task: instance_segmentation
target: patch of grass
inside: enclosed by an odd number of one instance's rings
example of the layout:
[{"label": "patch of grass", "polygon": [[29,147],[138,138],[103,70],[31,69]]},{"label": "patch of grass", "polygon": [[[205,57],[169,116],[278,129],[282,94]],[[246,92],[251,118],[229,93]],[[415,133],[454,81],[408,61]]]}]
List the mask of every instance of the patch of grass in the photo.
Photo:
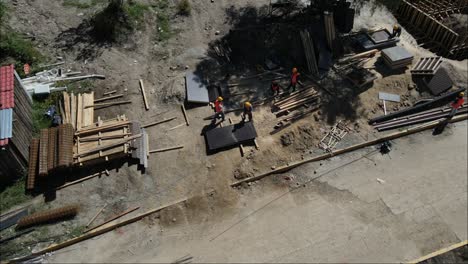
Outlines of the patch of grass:
[{"label": "patch of grass", "polygon": [[57,102],[62,94],[58,92],[54,92],[56,93],[51,93],[48,97],[44,98],[33,97],[33,107],[32,105],[33,115],[32,117],[33,121],[33,132],[36,137],[39,134],[40,130],[45,128],[49,128],[52,124],[52,120],[45,116],[45,113],[50,106],[55,105],[58,112]]},{"label": "patch of grass", "polygon": [[136,23],[136,27],[138,27],[143,24],[145,12],[149,10],[149,6],[135,1],[128,1],[124,6],[125,13],[127,14],[130,19]]},{"label": "patch of grass", "polygon": [[6,4],[1,1],[0,2],[0,22],[2,22],[2,21],[5,17],[7,13],[7,8]]},{"label": "patch of grass", "polygon": [[174,33],[171,28],[170,16],[169,14],[170,10],[169,5],[169,1],[167,0],[160,0],[152,7],[156,10],[157,14],[157,22],[158,38],[157,36],[158,41],[166,41],[172,37]]},{"label": "patch of grass", "polygon": [[183,15],[188,16],[191,14],[191,6],[189,0],[182,0],[178,3],[177,8],[177,10],[179,14]]},{"label": "patch of grass", "polygon": [[0,35],[0,59],[3,59],[9,57],[13,58],[17,61],[24,63],[28,63],[32,65],[38,63],[44,59],[42,55],[34,46],[31,41],[22,37],[18,34],[7,29],[2,29]]},{"label": "patch of grass", "polygon": [[27,201],[31,199],[31,196],[28,196],[25,192],[25,177],[23,177],[11,186],[5,188],[0,194],[0,212],[3,212],[9,209],[14,206],[22,203]]},{"label": "patch of grass", "polygon": [[69,238],[67,239],[77,237],[81,235],[82,235],[86,228],[84,227],[86,226],[75,226],[68,234]]}]

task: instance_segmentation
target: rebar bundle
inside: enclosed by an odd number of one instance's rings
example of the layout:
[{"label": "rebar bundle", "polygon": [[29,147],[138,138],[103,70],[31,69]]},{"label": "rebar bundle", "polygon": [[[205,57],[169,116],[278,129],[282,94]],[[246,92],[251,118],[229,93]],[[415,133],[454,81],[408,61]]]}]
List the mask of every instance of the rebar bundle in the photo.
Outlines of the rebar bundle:
[{"label": "rebar bundle", "polygon": [[17,224],[16,229],[19,229],[35,225],[54,221],[62,219],[74,217],[78,212],[79,206],[75,205],[70,205],[64,207],[53,209],[35,213],[27,216],[20,219]]}]

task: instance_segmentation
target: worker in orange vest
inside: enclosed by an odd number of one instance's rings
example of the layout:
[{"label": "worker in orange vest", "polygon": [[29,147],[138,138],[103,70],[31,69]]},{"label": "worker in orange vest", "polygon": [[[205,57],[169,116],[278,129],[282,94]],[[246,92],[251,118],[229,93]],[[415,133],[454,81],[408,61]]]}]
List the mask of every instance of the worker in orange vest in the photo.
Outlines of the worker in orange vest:
[{"label": "worker in orange vest", "polygon": [[298,82],[298,78],[300,75],[300,74],[295,66],[292,70],[292,76],[291,74],[290,84],[287,89],[288,91],[291,87],[293,92],[296,90],[296,86]]},{"label": "worker in orange vest", "polygon": [[221,122],[223,122],[225,120],[225,116],[223,104],[223,99],[220,95],[216,100],[214,104],[215,106],[215,118],[221,118]]},{"label": "worker in orange vest", "polygon": [[252,114],[253,108],[251,103],[249,102],[245,102],[244,105],[243,111],[242,122],[246,122],[245,121],[247,115],[249,119],[249,121],[252,121],[252,116],[253,118]]},{"label": "worker in orange vest", "polygon": [[450,118],[452,118],[457,112],[459,108],[463,106],[464,102],[464,92],[460,92],[455,100],[451,103],[452,110],[450,114]]}]

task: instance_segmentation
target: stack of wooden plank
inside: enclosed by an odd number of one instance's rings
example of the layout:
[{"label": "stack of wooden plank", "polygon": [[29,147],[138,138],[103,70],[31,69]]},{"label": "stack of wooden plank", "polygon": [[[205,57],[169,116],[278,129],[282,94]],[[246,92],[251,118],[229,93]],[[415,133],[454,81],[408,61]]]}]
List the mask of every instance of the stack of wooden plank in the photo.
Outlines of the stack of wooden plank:
[{"label": "stack of wooden plank", "polygon": [[33,189],[34,187],[37,176],[44,177],[56,169],[71,166],[73,162],[73,156],[72,154],[74,130],[71,124],[64,124],[57,127],[40,130],[40,138],[33,138],[30,145],[30,151],[27,189]]},{"label": "stack of wooden plank", "polygon": [[74,95],[73,93],[69,94],[67,92],[63,92],[63,101],[60,107],[62,115],[62,122],[65,124],[71,124],[75,130],[80,128],[92,125],[94,121],[94,108],[92,107],[94,104],[94,92]]},{"label": "stack of wooden plank", "polygon": [[393,70],[406,67],[412,63],[413,57],[407,50],[400,46],[394,46],[396,47],[389,48],[382,50],[382,57],[385,63],[388,66]]},{"label": "stack of wooden plank", "polygon": [[319,101],[319,95],[316,90],[314,90],[312,86],[308,88],[304,89],[291,93],[289,96],[274,103],[273,110],[278,112],[276,116],[281,116],[288,113],[290,111],[300,107],[307,104],[315,103]]},{"label": "stack of wooden plank", "polygon": [[442,63],[442,57],[438,56],[439,57],[426,57],[420,58],[420,59],[416,64],[410,71],[412,75],[429,75],[431,76],[435,74],[440,67]]},{"label": "stack of wooden plank", "polygon": [[103,160],[107,161],[110,157],[119,156],[125,156],[131,152],[130,148],[133,140],[142,135],[140,134],[132,136],[131,123],[124,115],[120,115],[113,119],[102,121],[99,116],[97,122],[85,127],[82,127],[75,132],[75,144],[73,148],[73,155],[74,163],[81,164],[86,161],[99,160]]},{"label": "stack of wooden plank", "polygon": [[300,32],[301,38],[303,44],[305,57],[306,57],[308,69],[313,75],[318,75],[318,71],[317,60],[315,55],[315,51],[313,43],[313,41],[310,36],[309,31],[305,30],[304,30]]},{"label": "stack of wooden plank", "polygon": [[336,34],[333,16],[333,13],[331,12],[325,11],[324,14],[324,20],[326,37],[328,46],[333,53],[335,45],[336,38]]}]

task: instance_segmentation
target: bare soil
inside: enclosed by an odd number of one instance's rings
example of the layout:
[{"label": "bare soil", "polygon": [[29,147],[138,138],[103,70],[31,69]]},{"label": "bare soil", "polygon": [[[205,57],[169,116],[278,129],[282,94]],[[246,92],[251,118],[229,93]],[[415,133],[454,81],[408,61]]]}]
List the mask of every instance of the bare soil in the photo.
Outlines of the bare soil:
[{"label": "bare soil", "polygon": [[[271,111],[269,103],[255,108],[254,120],[258,135],[259,151],[253,146],[245,146],[247,153],[242,158],[237,147],[208,156],[202,132],[211,122],[202,119],[213,114],[211,107],[187,107],[190,126],[184,125],[175,129],[170,129],[185,122],[180,107],[185,98],[185,72],[192,71],[208,72],[209,78],[218,73],[219,80],[224,78],[225,63],[218,61],[212,55],[212,44],[228,35],[233,25],[244,25],[237,20],[236,12],[251,12],[265,7],[270,1],[239,0],[235,1],[219,0],[215,1],[191,0],[192,14],[187,17],[175,14],[175,1],[171,1],[171,27],[177,33],[164,43],[157,40],[158,28],[155,11],[150,9],[145,15],[144,24],[122,44],[98,45],[79,40],[83,23],[103,6],[99,5],[86,9],[61,5],[61,1],[49,0],[36,1],[16,0],[11,3],[13,12],[9,24],[18,31],[30,35],[42,52],[52,58],[59,56],[64,58],[67,68],[89,73],[105,74],[106,80],[94,81],[94,91],[97,98],[107,91],[114,90],[124,94],[125,99],[133,103],[99,110],[95,113],[105,119],[124,113],[129,119],[146,123],[176,116],[175,120],[148,129],[151,149],[185,145],[182,150],[152,154],[149,160],[149,168],[144,172],[131,162],[120,162],[109,164],[112,169],[110,176],[104,176],[58,191],[48,203],[52,207],[79,202],[83,208],[73,222],[73,226],[83,226],[105,203],[110,204],[96,222],[100,222],[128,208],[140,206],[140,212],[186,197],[194,197],[184,203],[147,218],[141,223],[149,228],[154,226],[162,228],[182,224],[196,224],[208,219],[222,219],[223,214],[235,208],[243,191],[230,188],[229,184],[237,179],[248,177],[284,164],[323,152],[317,146],[320,140],[337,120],[345,119],[352,131],[348,139],[336,147],[342,147],[358,140],[368,139],[377,135],[367,124],[368,118],[383,114],[382,106],[378,98],[378,92],[382,91],[402,95],[401,103],[388,103],[387,107],[391,112],[409,106],[422,97],[429,95],[423,91],[416,91],[408,69],[400,73],[390,73],[379,70],[378,62],[370,60],[369,65],[375,67],[379,77],[372,86],[359,93],[334,97],[318,89],[326,99],[321,110],[302,119],[277,133],[272,134],[273,128],[278,120]],[[372,19],[368,17],[366,6],[357,18],[357,27],[391,27],[395,20],[388,11],[377,9]],[[446,61],[443,66],[448,68],[458,87],[466,84],[466,63]],[[400,42],[415,55],[415,60],[430,53],[415,46],[416,42],[404,31]],[[227,80],[235,80],[238,76],[255,73],[254,69],[240,62],[232,68]],[[261,94],[268,93],[268,82],[257,81],[238,87],[238,91],[254,90]],[[138,83],[139,78],[144,80],[150,107],[150,111],[145,111]],[[234,106],[246,100],[255,99],[255,94],[240,96],[230,102]],[[233,113],[226,115],[235,123],[240,121],[240,114]],[[96,168],[86,169],[72,173],[91,174]],[[352,89],[348,83],[347,87],[335,86],[337,90]],[[269,189],[281,188],[283,183],[279,183]],[[239,43],[247,48],[250,43]]]}]

